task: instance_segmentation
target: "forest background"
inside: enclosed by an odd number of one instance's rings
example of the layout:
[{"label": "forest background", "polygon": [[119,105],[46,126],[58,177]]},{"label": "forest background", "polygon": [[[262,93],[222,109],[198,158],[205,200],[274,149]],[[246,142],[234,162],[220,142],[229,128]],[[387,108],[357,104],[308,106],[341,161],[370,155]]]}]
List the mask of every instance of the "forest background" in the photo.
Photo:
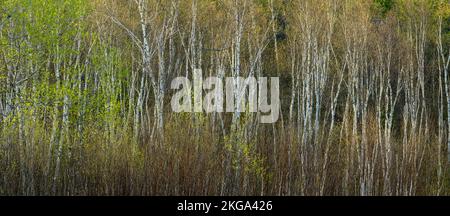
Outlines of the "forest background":
[{"label": "forest background", "polygon": [[[0,0],[0,195],[449,195],[450,91],[448,70],[450,59],[450,3],[445,0],[122,0]],[[234,77],[263,76],[280,78],[281,119],[273,124],[259,124],[260,113],[243,112],[225,113],[175,113],[170,110],[171,81],[174,77],[185,76],[191,79],[194,69],[203,69],[203,76]]]}]

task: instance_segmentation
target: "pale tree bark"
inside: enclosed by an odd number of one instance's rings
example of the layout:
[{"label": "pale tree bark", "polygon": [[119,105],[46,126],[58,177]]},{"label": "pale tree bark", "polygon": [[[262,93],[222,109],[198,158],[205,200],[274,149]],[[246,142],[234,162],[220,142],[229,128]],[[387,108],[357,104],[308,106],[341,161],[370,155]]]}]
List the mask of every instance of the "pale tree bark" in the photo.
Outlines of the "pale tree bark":
[{"label": "pale tree bark", "polygon": [[[147,104],[146,97],[149,93],[147,86],[147,82],[151,86],[154,96],[154,106],[155,124],[161,142],[164,140],[164,102],[166,91],[166,82],[169,77],[168,74],[173,72],[176,64],[175,49],[175,45],[173,38],[177,30],[176,27],[178,12],[178,1],[171,1],[168,3],[169,13],[164,12],[160,3],[149,0],[137,0],[135,2],[138,10],[140,27],[140,36],[138,36],[130,29],[123,24],[116,16],[109,15],[113,22],[117,24],[120,28],[124,29],[139,49],[141,56],[142,68],[142,72],[139,83],[139,88],[135,110],[134,126],[135,138],[138,137],[144,114],[144,106]],[[156,64],[156,68],[153,68],[153,64]],[[151,136],[153,139],[153,131]]]},{"label": "pale tree bark", "polygon": [[437,46],[439,58],[439,66],[440,78],[442,73],[444,76],[444,84],[446,101],[447,111],[447,162],[449,162],[450,160],[450,96],[449,91],[450,91],[448,71],[450,63],[450,54],[448,49],[446,50],[444,49],[442,39],[442,25],[443,21],[442,17],[439,17],[438,22],[439,29],[438,36],[438,42]]}]

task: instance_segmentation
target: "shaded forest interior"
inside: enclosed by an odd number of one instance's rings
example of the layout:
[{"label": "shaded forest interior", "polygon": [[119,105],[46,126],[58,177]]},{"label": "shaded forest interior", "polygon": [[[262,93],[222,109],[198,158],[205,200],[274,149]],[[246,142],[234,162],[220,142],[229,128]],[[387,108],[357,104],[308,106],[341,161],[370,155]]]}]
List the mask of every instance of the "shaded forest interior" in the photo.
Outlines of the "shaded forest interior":
[{"label": "shaded forest interior", "polygon": [[[0,0],[0,195],[449,195],[450,91],[448,71],[450,59],[450,2],[446,0],[143,0]],[[171,80],[182,75],[191,79],[194,69],[202,69],[204,77],[280,77],[281,118],[274,124],[261,124],[258,120],[261,113],[244,112],[222,113],[176,113],[171,110]]]}]

